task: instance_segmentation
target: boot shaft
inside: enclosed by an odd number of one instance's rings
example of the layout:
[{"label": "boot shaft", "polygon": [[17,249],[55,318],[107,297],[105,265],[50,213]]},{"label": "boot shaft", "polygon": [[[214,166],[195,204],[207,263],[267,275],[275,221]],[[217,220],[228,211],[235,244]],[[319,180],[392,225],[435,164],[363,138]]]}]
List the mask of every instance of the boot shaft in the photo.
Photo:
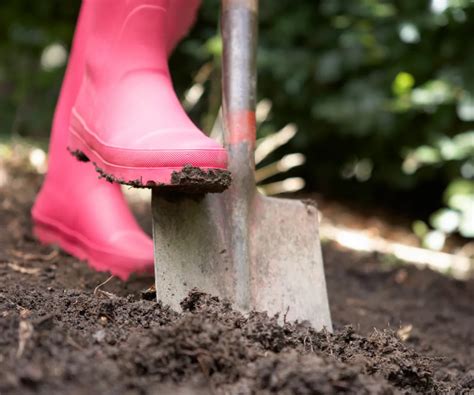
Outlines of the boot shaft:
[{"label": "boot shaft", "polygon": [[86,72],[90,78],[96,82],[102,83],[109,79],[113,81],[127,73],[142,70],[156,70],[168,73],[167,59],[168,21],[168,13],[170,6],[170,0],[85,0],[83,6],[91,17],[91,27],[89,40],[86,53]]}]

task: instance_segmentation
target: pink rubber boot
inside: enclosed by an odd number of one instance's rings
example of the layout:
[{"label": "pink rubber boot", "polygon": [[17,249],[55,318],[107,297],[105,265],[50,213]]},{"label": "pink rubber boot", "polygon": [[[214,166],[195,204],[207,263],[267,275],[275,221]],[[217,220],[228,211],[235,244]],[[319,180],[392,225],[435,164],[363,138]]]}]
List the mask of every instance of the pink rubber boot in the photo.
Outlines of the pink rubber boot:
[{"label": "pink rubber boot", "polygon": [[202,133],[186,115],[173,89],[167,62],[167,54],[170,48],[170,35],[167,31],[171,16],[170,0],[103,0],[86,3],[92,15],[92,39],[86,53],[86,69],[79,95],[72,111],[69,146],[71,152],[81,160],[93,161],[97,171],[108,180],[139,187],[150,186],[162,186],[178,190],[205,192],[220,192],[230,184],[230,177],[227,171],[227,153],[222,147]]},{"label": "pink rubber boot", "polygon": [[124,280],[133,272],[150,271],[153,267],[153,243],[137,224],[124,200],[119,185],[112,185],[99,179],[91,167],[75,160],[67,151],[68,128],[72,106],[78,93],[84,70],[86,38],[88,37],[88,26],[91,16],[88,7],[83,6],[76,31],[72,52],[54,118],[49,154],[49,167],[47,176],[33,208],[34,234],[44,243],[58,245],[64,250],[80,259],[87,260],[90,266],[99,271],[108,271]]}]

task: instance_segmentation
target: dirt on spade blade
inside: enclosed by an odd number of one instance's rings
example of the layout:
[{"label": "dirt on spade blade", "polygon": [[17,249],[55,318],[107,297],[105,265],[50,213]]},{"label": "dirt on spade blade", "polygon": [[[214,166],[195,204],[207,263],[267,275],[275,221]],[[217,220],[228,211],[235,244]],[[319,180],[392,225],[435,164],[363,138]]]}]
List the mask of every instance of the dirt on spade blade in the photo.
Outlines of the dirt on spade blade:
[{"label": "dirt on spade blade", "polygon": [[373,254],[363,255],[339,250],[335,244],[324,245],[325,264],[331,307],[335,329],[334,333],[317,332],[304,324],[292,323],[278,324],[275,318],[259,313],[244,316],[234,311],[226,301],[195,291],[182,301],[183,312],[178,313],[149,299],[153,296],[147,289],[153,282],[153,278],[134,278],[125,284],[114,278],[103,284],[110,276],[93,272],[84,264],[52,248],[40,246],[32,237],[29,210],[40,180],[37,176],[20,173],[12,177],[8,189],[0,189],[0,394],[331,394],[336,393],[365,394],[447,393],[474,394],[474,282],[454,280],[428,270],[419,270],[407,265],[390,264],[388,257]]}]

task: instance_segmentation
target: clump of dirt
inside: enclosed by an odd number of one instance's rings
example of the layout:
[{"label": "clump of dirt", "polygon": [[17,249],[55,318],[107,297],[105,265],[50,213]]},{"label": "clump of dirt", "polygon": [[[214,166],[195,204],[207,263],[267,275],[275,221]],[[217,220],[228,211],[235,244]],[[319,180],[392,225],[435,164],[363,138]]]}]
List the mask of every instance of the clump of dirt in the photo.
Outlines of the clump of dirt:
[{"label": "clump of dirt", "polygon": [[226,170],[214,169],[205,170],[191,165],[186,165],[179,171],[172,172],[171,182],[174,188],[182,189],[188,193],[202,193],[202,185],[208,185],[208,190],[206,191],[215,193],[222,192],[230,186],[232,180],[230,172]]},{"label": "clump of dirt", "polygon": [[0,188],[0,242],[0,394],[7,394],[153,394],[304,394],[327,393],[380,394],[409,393],[460,393],[474,390],[474,282],[453,280],[433,272],[389,263],[384,255],[348,253],[331,244],[323,248],[331,309],[335,328],[335,333],[317,332],[304,323],[287,322],[279,326],[277,318],[254,312],[245,316],[233,310],[228,302],[195,290],[181,302],[182,312],[176,312],[150,299],[152,277],[136,277],[124,284],[115,278],[103,284],[109,275],[90,271],[86,265],[53,248],[40,246],[30,234],[29,209],[40,180],[37,176],[20,173],[14,176],[8,190]]}]

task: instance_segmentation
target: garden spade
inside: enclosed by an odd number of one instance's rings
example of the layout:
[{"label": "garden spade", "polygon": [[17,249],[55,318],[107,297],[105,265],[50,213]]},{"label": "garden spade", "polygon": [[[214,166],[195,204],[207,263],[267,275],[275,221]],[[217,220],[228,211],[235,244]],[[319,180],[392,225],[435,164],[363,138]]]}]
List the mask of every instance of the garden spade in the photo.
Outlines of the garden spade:
[{"label": "garden spade", "polygon": [[254,152],[256,137],[255,103],[256,99],[256,56],[258,0],[222,0],[223,74],[222,132],[229,155],[229,169],[232,174],[232,184],[224,193],[201,196],[165,193],[157,189],[152,194],[153,232],[155,248],[155,279],[158,300],[178,310],[180,302],[194,287],[210,294],[229,299],[237,309],[246,312],[253,310],[267,312],[271,315],[278,314],[281,320],[309,321],[315,329],[332,328],[318,230],[318,212],[313,202],[265,197],[256,190],[254,174]]}]

